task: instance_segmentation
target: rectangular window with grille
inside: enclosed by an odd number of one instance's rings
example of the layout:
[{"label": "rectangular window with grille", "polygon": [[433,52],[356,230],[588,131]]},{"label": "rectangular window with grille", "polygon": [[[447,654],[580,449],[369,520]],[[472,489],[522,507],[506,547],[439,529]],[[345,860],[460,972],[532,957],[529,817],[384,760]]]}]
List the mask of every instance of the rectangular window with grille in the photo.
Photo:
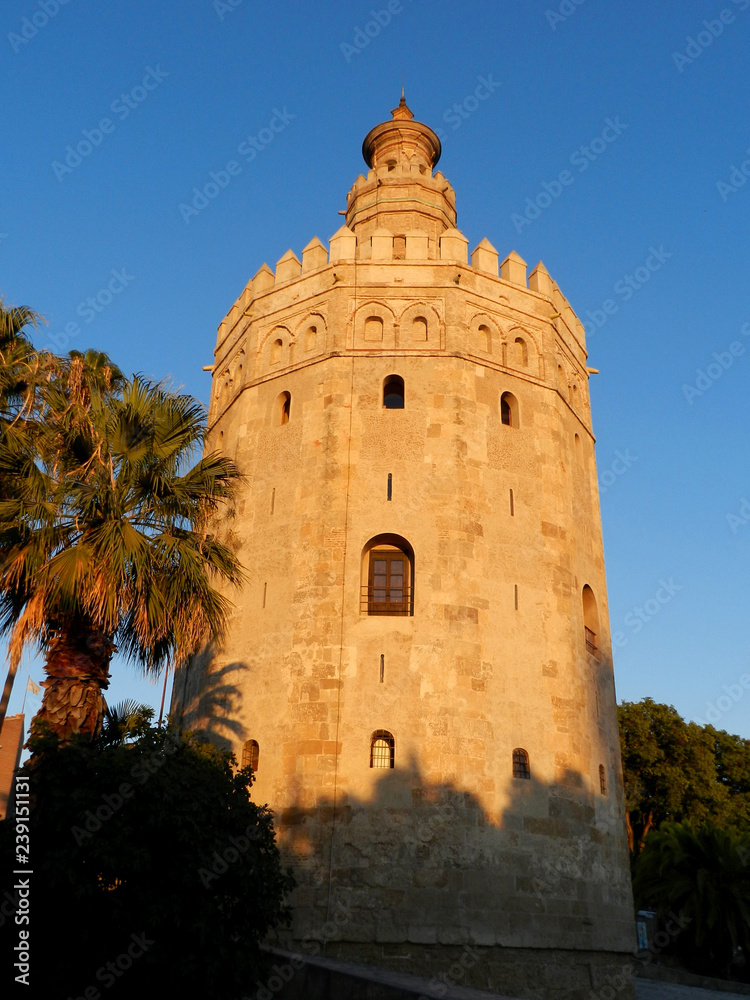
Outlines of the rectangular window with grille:
[{"label": "rectangular window with grille", "polygon": [[386,549],[373,549],[370,554],[368,582],[366,597],[367,611],[369,615],[409,615],[411,611],[409,587],[411,570],[409,561],[404,552],[394,548],[390,550]]}]

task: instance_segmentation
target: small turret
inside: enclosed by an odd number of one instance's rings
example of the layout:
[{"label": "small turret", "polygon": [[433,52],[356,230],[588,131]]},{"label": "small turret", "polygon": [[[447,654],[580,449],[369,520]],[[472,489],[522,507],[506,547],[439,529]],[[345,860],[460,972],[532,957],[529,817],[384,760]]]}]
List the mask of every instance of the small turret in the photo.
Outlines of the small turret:
[{"label": "small turret", "polygon": [[431,173],[441,154],[440,140],[433,130],[415,119],[402,94],[400,103],[391,113],[392,119],[375,126],[365,137],[362,149],[364,159],[370,169],[366,178],[360,177],[350,191],[347,200],[346,223],[362,244],[377,230],[386,230],[395,237],[402,237],[408,232],[423,232],[428,236],[431,258],[436,259],[439,236],[446,230],[456,226],[455,193],[442,173]]}]

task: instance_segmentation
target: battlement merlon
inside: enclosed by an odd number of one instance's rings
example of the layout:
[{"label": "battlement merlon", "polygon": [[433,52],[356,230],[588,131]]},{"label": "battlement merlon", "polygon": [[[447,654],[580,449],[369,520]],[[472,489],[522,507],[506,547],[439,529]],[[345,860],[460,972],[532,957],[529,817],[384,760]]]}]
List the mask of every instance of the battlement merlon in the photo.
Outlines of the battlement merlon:
[{"label": "battlement merlon", "polygon": [[[558,338],[585,368],[586,348],[584,328],[568,301],[540,261],[528,276],[526,262],[513,250],[500,263],[497,251],[485,237],[469,255],[467,238],[456,228],[444,229],[436,241],[424,230],[407,231],[401,239],[382,226],[360,239],[345,225],[329,239],[329,249],[315,236],[303,249],[301,262],[290,248],[277,263],[275,273],[265,262],[249,282],[219,326],[215,354],[217,366],[232,349],[254,315],[268,316],[294,299],[303,299],[341,282],[348,284],[348,273],[341,265],[357,266],[356,284],[361,290],[372,284],[399,284],[406,289],[411,285],[410,269],[428,267],[433,273],[431,284],[436,287],[470,283],[478,293],[498,302],[520,299],[511,290],[524,289],[529,294],[524,309],[536,317],[550,322]],[[424,274],[413,273],[415,283],[424,288]],[[261,297],[272,296],[259,310]],[[290,291],[297,282],[300,287]]]}]

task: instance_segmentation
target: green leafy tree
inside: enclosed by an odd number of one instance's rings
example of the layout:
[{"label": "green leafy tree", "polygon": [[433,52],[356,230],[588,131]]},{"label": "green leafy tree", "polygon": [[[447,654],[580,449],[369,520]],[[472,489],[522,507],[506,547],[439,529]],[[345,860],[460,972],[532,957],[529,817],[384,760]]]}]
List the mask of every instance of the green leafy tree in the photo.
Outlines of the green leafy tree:
[{"label": "green leafy tree", "polygon": [[636,904],[656,908],[665,926],[678,915],[681,930],[674,937],[672,948],[687,966],[697,972],[728,977],[731,972],[733,957],[750,955],[750,841],[707,821],[697,830],[691,824],[666,822],[649,836],[637,861],[634,882]]},{"label": "green leafy tree", "polygon": [[637,855],[650,832],[666,821],[689,821],[699,826],[704,820],[750,832],[750,742],[694,723],[686,723],[674,708],[646,698],[636,703],[624,702],[618,709],[627,816],[629,844],[632,855]]},{"label": "green leafy tree", "polygon": [[[81,997],[89,987],[106,997],[177,997],[228,1000],[252,993],[260,940],[288,916],[284,901],[294,882],[281,866],[269,810],[250,801],[250,769],[236,772],[229,756],[167,728],[158,731],[150,723],[151,710],[126,705],[123,712],[112,712],[101,736],[92,742],[79,737],[62,746],[54,736],[32,738],[34,755],[21,771],[31,790],[30,841],[33,861],[30,996]],[[0,823],[1,899],[13,898],[15,823]],[[17,941],[19,926],[1,916],[6,956]]]},{"label": "green leafy tree", "polygon": [[100,728],[112,654],[116,649],[154,675],[170,663],[178,666],[207,636],[221,637],[230,604],[217,588],[218,583],[238,584],[242,574],[233,552],[209,531],[208,520],[230,502],[238,472],[231,461],[214,453],[192,463],[205,438],[204,408],[195,400],[138,377],[128,380],[102,354],[71,352],[67,359],[58,359],[46,379],[37,382],[32,402],[25,402],[27,430],[18,437],[5,433],[0,441],[0,474],[6,486],[0,501],[0,634],[8,635],[12,669],[28,644],[36,645],[45,655],[44,700],[33,727],[45,726],[64,740],[78,732],[93,738]]}]

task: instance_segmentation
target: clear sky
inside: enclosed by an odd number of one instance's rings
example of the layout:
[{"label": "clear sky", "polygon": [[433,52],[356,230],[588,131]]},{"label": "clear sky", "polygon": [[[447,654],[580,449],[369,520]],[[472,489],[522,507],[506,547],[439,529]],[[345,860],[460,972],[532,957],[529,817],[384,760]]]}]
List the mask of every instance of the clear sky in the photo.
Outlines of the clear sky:
[{"label": "clear sky", "polygon": [[[524,0],[392,0],[325,2],[238,0],[5,0],[0,15],[0,76],[5,142],[0,164],[0,290],[8,304],[29,304],[49,319],[38,346],[104,349],[125,370],[166,378],[207,402],[216,326],[258,267],[339,228],[347,190],[362,170],[361,139],[396,106],[404,73],[407,99],[417,118],[438,130],[444,144],[440,167],[457,191],[458,225],[474,246],[486,236],[503,257],[513,248],[533,267],[541,258],[587,327],[591,384],[618,697],[669,702],[686,716],[750,737],[748,629],[750,536],[749,411],[750,317],[748,233],[750,229],[750,0],[657,4],[643,0]],[[160,686],[138,682],[134,668],[115,661],[110,702],[133,696],[158,706]],[[10,706],[19,711],[26,679],[25,667]],[[27,712],[41,702],[29,694]]]}]

